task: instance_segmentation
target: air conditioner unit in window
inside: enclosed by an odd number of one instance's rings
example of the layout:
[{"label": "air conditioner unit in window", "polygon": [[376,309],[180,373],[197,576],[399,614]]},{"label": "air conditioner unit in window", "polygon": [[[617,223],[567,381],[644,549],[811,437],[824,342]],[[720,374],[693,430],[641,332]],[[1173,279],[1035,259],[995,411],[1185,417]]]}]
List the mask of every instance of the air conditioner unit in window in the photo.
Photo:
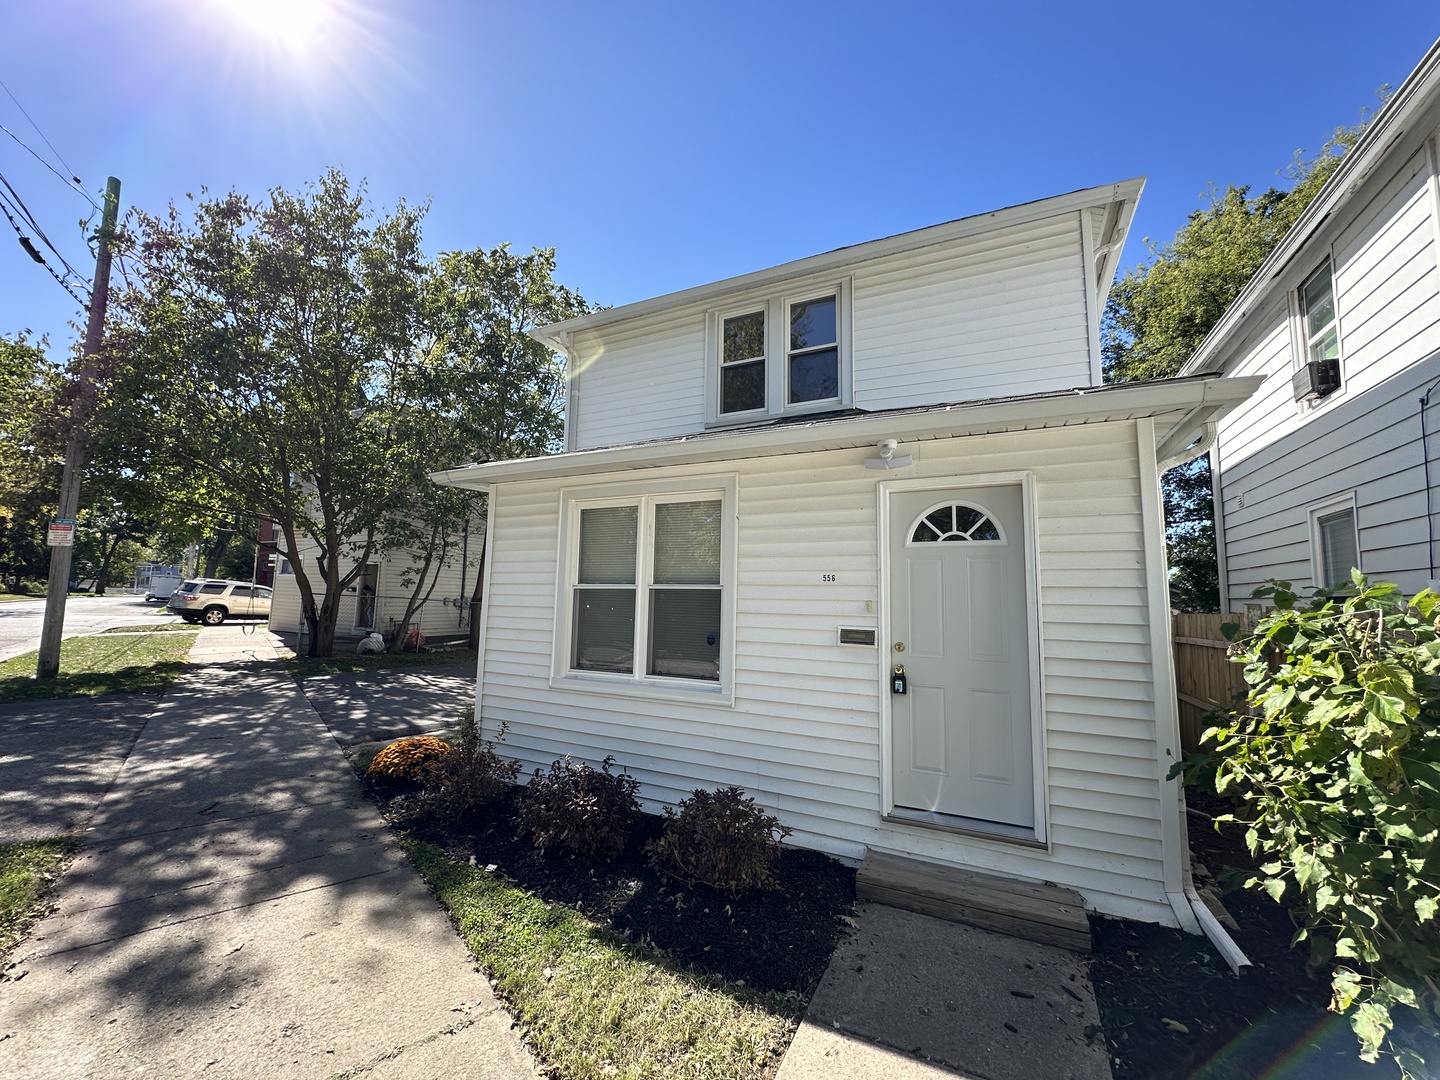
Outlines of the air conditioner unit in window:
[{"label": "air conditioner unit in window", "polygon": [[1294,374],[1292,378],[1293,395],[1296,401],[1318,400],[1340,389],[1340,363],[1338,359],[1310,361]]}]

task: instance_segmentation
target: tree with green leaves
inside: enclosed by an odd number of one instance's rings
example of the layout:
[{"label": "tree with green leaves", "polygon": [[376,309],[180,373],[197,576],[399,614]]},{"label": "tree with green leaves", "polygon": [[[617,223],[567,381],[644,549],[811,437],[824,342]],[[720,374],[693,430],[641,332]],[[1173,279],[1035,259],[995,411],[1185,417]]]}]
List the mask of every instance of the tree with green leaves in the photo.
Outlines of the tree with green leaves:
[{"label": "tree with green leaves", "polygon": [[[442,568],[463,541],[473,543],[478,561],[483,559],[483,494],[435,485],[426,478],[440,463],[531,456],[555,450],[562,432],[563,370],[553,353],[526,333],[533,327],[583,314],[589,308],[580,296],[555,282],[553,249],[518,256],[502,245],[494,249],[441,253],[427,282],[427,319],[416,361],[398,376],[413,383],[408,394],[428,404],[395,417],[400,444],[415,451],[409,462],[411,498],[394,508],[381,522],[378,550],[408,559],[401,583],[410,591],[391,649],[401,648],[412,618],[432,593]],[[476,573],[475,600],[483,577]]]},{"label": "tree with green leaves", "polygon": [[[1317,154],[1308,158],[1298,151],[1288,171],[1289,189],[1271,188],[1253,197],[1248,187],[1228,186],[1223,192],[1211,190],[1206,208],[1195,210],[1168,245],[1147,241],[1150,260],[1125,273],[1111,288],[1101,326],[1104,375],[1109,382],[1124,382],[1173,377],[1191,356],[1359,138],[1367,125],[1338,128]],[[1180,610],[1207,611],[1220,610],[1209,460],[1204,456],[1168,472],[1164,480],[1167,534],[1172,574],[1172,600]]]},{"label": "tree with green leaves", "polygon": [[64,444],[59,416],[64,394],[62,370],[47,357],[44,341],[32,342],[23,335],[13,338],[0,336],[0,573],[10,581],[44,581],[48,571],[48,550],[45,545],[45,529],[56,503]]},{"label": "tree with green leaves", "polygon": [[[419,549],[414,608],[424,599],[425,581],[475,507],[432,496],[426,473],[517,447],[545,449],[556,431],[559,370],[554,357],[522,334],[532,324],[586,310],[582,299],[552,281],[553,254],[461,253],[428,261],[420,249],[423,209],[401,204],[378,217],[340,172],[332,170],[300,192],[273,191],[262,201],[236,194],[193,200],[193,213],[134,214],[128,250],[137,265],[134,285],[118,294],[111,346],[113,377],[107,398],[117,431],[146,434],[130,442],[137,473],[168,476],[173,490],[191,489],[212,506],[270,517],[280,530],[279,549],[293,567],[313,656],[330,655],[343,595],[383,551]],[[523,309],[511,309],[503,299],[508,273],[533,291]],[[461,273],[471,263],[494,272]]]}]

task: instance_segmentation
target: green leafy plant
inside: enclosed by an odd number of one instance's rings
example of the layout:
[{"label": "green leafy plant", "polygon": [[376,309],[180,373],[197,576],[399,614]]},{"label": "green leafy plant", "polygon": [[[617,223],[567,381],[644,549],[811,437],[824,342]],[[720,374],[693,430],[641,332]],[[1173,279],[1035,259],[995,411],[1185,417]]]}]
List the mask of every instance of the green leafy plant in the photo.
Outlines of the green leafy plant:
[{"label": "green leafy plant", "polygon": [[1249,692],[1242,707],[1203,734],[1211,754],[1183,767],[1186,773],[1213,763],[1217,791],[1239,797],[1243,809],[1220,820],[1243,822],[1250,851],[1261,862],[1260,873],[1245,883],[1277,899],[1298,893],[1296,942],[1309,941],[1315,963],[1333,967],[1331,1009],[1350,1018],[1364,1060],[1374,1062],[1383,1051],[1395,1057],[1404,1077],[1425,1077],[1440,1027],[1440,719],[1440,595],[1424,590],[1407,603],[1394,584],[1370,582],[1356,570],[1348,598],[1320,592],[1305,606],[1286,581],[1256,591],[1277,605],[1252,634],[1231,647],[1234,660],[1244,664]]},{"label": "green leafy plant", "polygon": [[367,778],[388,782],[422,782],[431,766],[446,756],[451,750],[450,745],[437,737],[425,735],[402,738],[385,746],[372,759],[365,773]]},{"label": "green leafy plant", "polygon": [[640,782],[627,774],[610,772],[615,759],[607,755],[598,771],[585,763],[576,766],[568,757],[553,762],[547,775],[536,769],[520,800],[519,820],[539,849],[559,848],[582,854],[614,858],[624,850],[640,808],[637,798]]},{"label": "green leafy plant", "polygon": [[457,740],[447,753],[430,763],[424,777],[425,788],[423,804],[426,813],[443,818],[457,818],[497,802],[512,788],[519,774],[519,762],[502,757],[497,750],[497,744],[504,739],[507,728],[503,722],[495,740],[482,741],[472,707],[467,709],[459,724]]},{"label": "green leafy plant", "polygon": [[735,897],[751,889],[774,890],[780,887],[774,871],[783,838],[792,832],[773,816],[765,813],[742,789],[733,785],[713,792],[698,788],[674,810],[665,808],[666,821],[663,835],[649,846],[651,865],[658,872],[692,884],[701,882]]}]

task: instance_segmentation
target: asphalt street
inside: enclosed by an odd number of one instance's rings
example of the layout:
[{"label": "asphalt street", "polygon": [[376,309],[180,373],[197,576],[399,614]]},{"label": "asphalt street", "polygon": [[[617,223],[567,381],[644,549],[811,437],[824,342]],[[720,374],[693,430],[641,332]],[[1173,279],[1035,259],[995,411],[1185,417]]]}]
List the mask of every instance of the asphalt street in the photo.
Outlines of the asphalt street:
[{"label": "asphalt street", "polygon": [[[93,633],[113,627],[140,623],[176,621],[174,617],[158,614],[164,610],[161,603],[144,601],[143,597],[128,595],[99,596],[72,596],[67,601],[63,632],[65,638]],[[0,661],[38,648],[44,612],[44,599],[0,602]]]}]

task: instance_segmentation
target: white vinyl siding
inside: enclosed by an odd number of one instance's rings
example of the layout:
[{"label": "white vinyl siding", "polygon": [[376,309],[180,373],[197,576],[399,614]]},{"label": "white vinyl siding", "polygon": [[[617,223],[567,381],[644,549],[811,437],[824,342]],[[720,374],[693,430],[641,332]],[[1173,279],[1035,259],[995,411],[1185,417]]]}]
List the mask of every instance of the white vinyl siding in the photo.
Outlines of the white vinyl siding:
[{"label": "white vinyl siding", "polygon": [[[1429,165],[1423,149],[1394,159],[1375,171],[1347,213],[1291,263],[1295,273],[1331,259],[1343,366],[1343,388],[1310,408],[1297,407],[1290,384],[1302,347],[1286,307],[1287,278],[1279,278],[1256,314],[1250,334],[1230,348],[1227,374],[1267,376],[1260,390],[1221,422],[1218,442],[1227,610],[1237,610],[1268,578],[1286,580],[1306,590],[1314,585],[1310,507],[1354,490],[1360,564],[1375,579],[1395,581],[1408,594],[1429,584],[1424,462],[1420,439],[1419,397],[1440,375],[1440,276]],[[1440,442],[1431,439],[1432,483],[1435,479]],[[1430,427],[1440,426],[1440,409],[1431,408]]]},{"label": "white vinyl siding", "polygon": [[[907,253],[880,257],[857,265],[848,272],[849,297],[842,296],[842,320],[850,324],[850,341],[841,341],[841,403],[868,410],[970,400],[1091,385],[1092,375],[1080,214],[1069,213]],[[707,357],[719,362],[707,340],[707,316],[717,335],[719,323],[713,308],[696,305],[576,335],[569,449],[584,449],[699,432],[707,421]],[[802,301],[837,291],[833,274],[728,300],[720,316],[758,310],[776,295]],[[782,375],[786,357],[779,351],[768,359]]]},{"label": "white vinyl siding", "polygon": [[[1316,583],[1311,574],[1311,540],[1308,507],[1344,492],[1355,491],[1361,565],[1371,577],[1395,582],[1408,594],[1425,587],[1429,582],[1424,463],[1420,441],[1419,396],[1440,377],[1439,352],[1401,372],[1364,395],[1350,397],[1313,417],[1302,429],[1237,462],[1227,452],[1226,425],[1222,425],[1220,448],[1224,465],[1220,490],[1224,517],[1229,610],[1239,610],[1254,589],[1274,577],[1307,589]],[[1429,416],[1431,443],[1431,483],[1440,481],[1440,409],[1433,400]]]},{"label": "white vinyl siding", "polygon": [[576,402],[571,417],[570,449],[583,449],[691,433],[702,429],[706,378],[706,324],[703,309],[675,312],[638,323],[578,335],[574,348],[579,357],[579,373],[572,376]]},{"label": "white vinyl siding", "polygon": [[[473,592],[479,565],[485,526],[482,520],[471,532],[464,584],[461,580],[462,560],[458,543],[446,565],[442,567],[431,599],[412,620],[411,626],[426,636],[457,636],[467,632],[469,624],[469,597]],[[403,615],[412,588],[402,582],[409,569],[409,557],[397,554],[379,563],[374,617],[376,630],[386,635]],[[297,633],[303,620],[300,590],[294,575],[276,573],[269,628],[277,633]],[[336,629],[337,639],[357,638],[365,634],[355,626],[359,580],[342,598]],[[318,603],[324,598],[325,590],[313,557],[314,547],[305,547],[306,571]],[[342,576],[355,564],[351,561],[342,560]]]},{"label": "white vinyl siding", "polygon": [[1083,262],[1078,218],[1072,215],[999,231],[959,245],[916,252],[905,259],[865,265],[854,273],[854,405],[867,410],[986,398],[1086,386],[1091,378]]},{"label": "white vinyl siding", "polygon": [[[869,847],[1076,887],[1098,911],[1173,923],[1163,891],[1157,737],[1135,424],[1117,423],[929,442],[906,477],[948,478],[1028,470],[1034,473],[1050,844],[1049,852],[881,822],[881,658],[874,650],[836,645],[838,626],[880,626],[876,473],[863,469],[854,451],[826,451],[738,461],[733,704],[585,692],[552,681],[562,491],[577,485],[556,480],[503,483],[493,493],[494,533],[479,692],[486,731],[510,724],[502,750],[519,758],[527,772],[566,754],[595,763],[610,754],[640,781],[648,807],[675,803],[695,787],[740,784],[796,831],[793,842],[857,859]],[[646,478],[703,483],[707,467],[646,469]]]}]

